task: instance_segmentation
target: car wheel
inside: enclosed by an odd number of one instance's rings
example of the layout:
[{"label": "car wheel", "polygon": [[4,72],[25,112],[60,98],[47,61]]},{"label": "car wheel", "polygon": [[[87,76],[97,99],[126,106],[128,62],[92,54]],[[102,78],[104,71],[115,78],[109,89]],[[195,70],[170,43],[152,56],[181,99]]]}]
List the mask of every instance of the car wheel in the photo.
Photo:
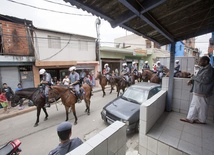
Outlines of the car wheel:
[{"label": "car wheel", "polygon": [[139,127],[140,129],[139,121],[136,125],[135,130],[138,134],[139,131]]}]

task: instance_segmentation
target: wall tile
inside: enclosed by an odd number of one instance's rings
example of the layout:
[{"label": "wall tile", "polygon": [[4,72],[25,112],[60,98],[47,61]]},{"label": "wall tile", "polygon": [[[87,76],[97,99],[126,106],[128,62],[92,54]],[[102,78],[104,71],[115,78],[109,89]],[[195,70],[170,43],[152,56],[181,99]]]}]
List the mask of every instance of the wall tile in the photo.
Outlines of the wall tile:
[{"label": "wall tile", "polygon": [[148,137],[148,150],[156,154],[157,152],[157,140],[154,139],[150,137]]},{"label": "wall tile", "polygon": [[182,151],[180,151],[172,147],[170,147],[169,150],[169,155],[182,155]]},{"label": "wall tile", "polygon": [[156,154],[161,155],[169,155],[169,145],[167,145],[159,141],[158,144],[158,153]]}]

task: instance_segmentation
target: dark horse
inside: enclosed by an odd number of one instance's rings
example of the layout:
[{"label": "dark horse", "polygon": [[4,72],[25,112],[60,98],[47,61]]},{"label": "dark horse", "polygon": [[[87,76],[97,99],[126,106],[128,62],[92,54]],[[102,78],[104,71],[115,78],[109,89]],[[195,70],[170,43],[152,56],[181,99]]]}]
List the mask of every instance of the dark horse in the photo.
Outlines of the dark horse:
[{"label": "dark horse", "polygon": [[105,87],[107,84],[107,79],[104,74],[103,76],[101,73],[102,72],[97,72],[97,76],[96,79],[99,79],[99,83],[101,86],[103,93],[103,98],[106,94],[105,91]]},{"label": "dark horse", "polygon": [[120,77],[120,78],[117,85],[117,97],[119,96],[120,90],[122,90],[124,94],[125,88],[129,86],[125,78],[124,77]]},{"label": "dark horse", "polygon": [[[24,88],[24,89],[17,91],[16,92],[14,96],[13,97],[12,102],[12,106],[15,107],[19,101],[23,98],[25,98],[33,101],[34,104],[37,108],[37,117],[36,121],[34,125],[34,127],[38,126],[40,113],[42,108],[45,114],[44,122],[45,121],[48,119],[48,114],[45,107],[44,108],[45,102],[45,97],[43,95],[42,91],[38,88]],[[55,99],[57,100],[60,98]]]},{"label": "dark horse", "polygon": [[117,87],[118,83],[121,78],[118,76],[111,76],[109,80],[109,84],[111,85],[110,95],[111,94],[113,89],[114,89],[114,85],[115,86]]},{"label": "dark horse", "polygon": [[[77,124],[77,119],[75,107],[75,103],[77,103],[77,96],[75,94],[74,90],[73,90],[70,88],[65,86],[61,86],[59,85],[57,86],[51,86],[49,92],[49,99],[52,99],[61,98],[61,100],[64,106],[65,106],[66,114],[66,120],[64,121],[68,121],[69,108],[71,107],[75,120],[74,124]],[[86,111],[89,116],[90,112],[90,103],[91,93],[92,89],[91,88],[88,84],[84,83],[80,89],[81,92],[82,90],[82,94],[81,99],[84,99],[86,106],[85,113]]]}]

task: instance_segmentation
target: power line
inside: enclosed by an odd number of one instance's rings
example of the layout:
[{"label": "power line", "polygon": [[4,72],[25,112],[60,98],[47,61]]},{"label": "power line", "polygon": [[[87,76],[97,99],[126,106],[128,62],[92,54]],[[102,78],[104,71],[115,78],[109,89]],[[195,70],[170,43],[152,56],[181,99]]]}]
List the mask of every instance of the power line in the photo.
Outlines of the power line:
[{"label": "power line", "polygon": [[70,15],[83,16],[91,16],[93,15],[88,15],[80,14],[72,13],[57,11],[49,9],[42,8],[27,4],[15,1],[11,0],[7,0],[7,1],[18,4],[29,7],[36,9],[47,11],[57,13],[66,14]]},{"label": "power line", "polygon": [[76,7],[68,5],[55,2],[48,0],[44,0],[44,1],[55,4],[68,7],[72,8],[77,9]]}]

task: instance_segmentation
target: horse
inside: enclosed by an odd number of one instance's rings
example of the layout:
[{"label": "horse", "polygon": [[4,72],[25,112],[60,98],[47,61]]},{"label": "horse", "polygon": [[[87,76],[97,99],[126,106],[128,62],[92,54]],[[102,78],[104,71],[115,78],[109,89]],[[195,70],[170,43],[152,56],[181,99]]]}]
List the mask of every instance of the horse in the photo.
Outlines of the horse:
[{"label": "horse", "polygon": [[[23,98],[25,98],[31,100],[33,103],[37,108],[37,117],[36,121],[34,125],[34,127],[38,126],[40,113],[42,108],[45,114],[44,122],[45,121],[48,119],[48,114],[46,109],[44,105],[45,105],[45,98],[41,89],[39,88],[25,88],[20,90],[15,93],[12,99],[12,105],[11,103],[12,107],[18,106],[17,105],[17,103]],[[56,100],[59,100],[59,98],[56,98]]]},{"label": "horse", "polygon": [[105,87],[107,84],[107,79],[104,74],[103,76],[100,71],[99,73],[98,71],[97,75],[96,80],[99,79],[99,83],[101,86],[103,94],[103,98],[106,94],[105,91]]},{"label": "horse", "polygon": [[[69,108],[71,107],[75,120],[74,123],[75,126],[77,123],[77,118],[76,114],[75,105],[77,102],[77,97],[74,90],[71,90],[73,89],[66,86],[62,86],[58,85],[56,86],[51,86],[49,92],[49,99],[52,99],[61,98],[61,100],[64,106],[65,106],[66,114],[66,120],[64,121],[68,121]],[[89,116],[90,114],[90,105],[91,101],[90,100],[92,93],[92,89],[88,84],[84,83],[80,89],[81,92],[82,90],[83,95],[81,96],[81,100],[85,99],[84,100],[86,105],[85,113],[86,111]]]},{"label": "horse", "polygon": [[110,95],[112,92],[113,89],[114,91],[114,86],[117,86],[118,82],[119,82],[120,78],[119,76],[111,76],[109,80],[109,84],[111,85]]},{"label": "horse", "polygon": [[118,82],[117,87],[117,97],[119,96],[120,90],[122,90],[124,94],[125,88],[129,86],[125,78],[123,77],[121,77]]},{"label": "horse", "polygon": [[[176,73],[175,72],[174,77],[183,78],[191,78],[192,76],[193,75],[189,72],[184,71],[180,71]],[[166,77],[169,77],[169,71],[166,75]]]},{"label": "horse", "polygon": [[[145,81],[147,82],[150,81],[152,83],[158,83],[158,85],[161,81],[161,80],[158,76],[157,74],[150,70],[142,70],[142,78],[147,80],[149,81]],[[145,82],[144,80],[143,81]]]}]

